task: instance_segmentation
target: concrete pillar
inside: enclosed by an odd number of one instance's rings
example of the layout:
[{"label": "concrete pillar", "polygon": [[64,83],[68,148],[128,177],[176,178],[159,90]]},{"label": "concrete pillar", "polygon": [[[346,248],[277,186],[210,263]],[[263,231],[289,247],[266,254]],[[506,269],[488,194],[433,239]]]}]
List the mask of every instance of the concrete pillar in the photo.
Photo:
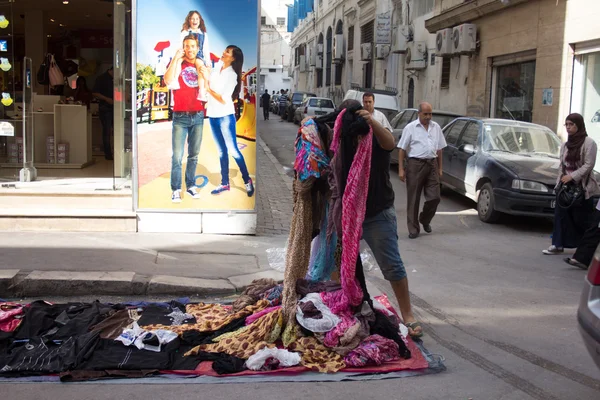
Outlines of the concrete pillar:
[{"label": "concrete pillar", "polygon": [[[31,58],[33,69],[32,73],[34,78],[37,71],[44,59],[44,55],[47,53],[46,16],[45,11],[34,9],[25,12],[25,52],[26,56]],[[44,94],[45,86],[37,84],[37,79],[33,79],[33,92],[40,94]]]}]

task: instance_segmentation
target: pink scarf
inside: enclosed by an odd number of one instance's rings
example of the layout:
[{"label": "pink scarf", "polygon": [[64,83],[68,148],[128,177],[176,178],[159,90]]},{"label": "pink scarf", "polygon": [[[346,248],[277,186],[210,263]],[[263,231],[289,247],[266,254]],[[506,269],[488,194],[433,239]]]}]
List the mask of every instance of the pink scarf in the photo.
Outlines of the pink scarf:
[{"label": "pink scarf", "polygon": [[[342,285],[341,308],[360,305],[364,295],[356,278],[356,263],[359,252],[359,243],[362,236],[362,227],[365,217],[371,161],[372,145],[372,137],[373,133],[371,128],[368,134],[360,139],[356,153],[350,169],[342,200],[342,251],[340,272]],[[338,116],[334,128],[334,135],[331,147],[331,151],[337,151],[340,143],[342,118],[347,110],[343,110]]]}]

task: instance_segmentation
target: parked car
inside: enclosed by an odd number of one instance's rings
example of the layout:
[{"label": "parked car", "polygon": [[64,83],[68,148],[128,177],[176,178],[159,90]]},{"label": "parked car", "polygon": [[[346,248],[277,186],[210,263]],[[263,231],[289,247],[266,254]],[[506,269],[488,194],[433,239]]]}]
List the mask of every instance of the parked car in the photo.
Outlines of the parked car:
[{"label": "parked car", "polygon": [[288,122],[293,122],[293,120],[296,108],[302,104],[306,98],[311,97],[317,97],[316,94],[307,92],[295,92],[288,98],[287,107],[285,113],[284,118],[286,118]]},{"label": "parked car", "polygon": [[577,314],[579,325],[579,329],[589,353],[598,367],[600,369],[600,245],[596,251],[588,270],[587,276],[584,283],[584,288],[581,296],[580,303]]},{"label": "parked car", "polygon": [[[411,108],[400,111],[390,122],[393,129],[393,134],[396,140],[396,145],[400,140],[403,130],[407,124],[417,119],[418,117],[418,109]],[[432,120],[439,124],[441,128],[444,128],[445,126],[456,118],[461,117],[462,115],[445,111],[433,110]],[[394,150],[391,154],[391,164],[398,164],[398,150]]]},{"label": "parked car", "polygon": [[364,89],[351,89],[346,92],[344,100],[353,99],[362,103],[364,93],[369,92],[373,93],[375,97],[375,109],[381,111],[389,121],[400,111],[399,101],[395,93],[387,91]]},{"label": "parked car", "polygon": [[279,95],[277,94],[271,96],[270,107],[270,111],[273,113],[278,114],[279,112]]},{"label": "parked car", "polygon": [[511,120],[467,118],[457,118],[443,129],[448,146],[443,151],[443,170],[442,185],[450,188],[476,201],[479,218],[485,222],[494,222],[503,213],[515,215],[546,217],[553,217],[555,204],[554,189],[558,173],[559,157],[561,142],[556,134],[546,127],[540,125]]},{"label": "parked car", "polygon": [[335,107],[333,102],[330,98],[314,97],[306,98],[303,103],[298,107],[296,109],[294,117],[294,123],[300,123],[305,117],[310,116],[320,116],[325,115],[331,113],[335,111]]}]

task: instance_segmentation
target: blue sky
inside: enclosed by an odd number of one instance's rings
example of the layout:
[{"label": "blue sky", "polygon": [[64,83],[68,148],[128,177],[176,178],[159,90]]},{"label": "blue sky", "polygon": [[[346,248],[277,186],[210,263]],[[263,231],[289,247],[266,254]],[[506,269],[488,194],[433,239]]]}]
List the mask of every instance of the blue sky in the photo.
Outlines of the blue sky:
[{"label": "blue sky", "polygon": [[224,49],[231,44],[236,45],[241,48],[244,53],[244,71],[257,65],[258,27],[258,0],[137,0],[137,63],[154,65],[157,61],[158,53],[154,51],[155,44],[162,41],[171,41],[171,46],[164,52],[167,58],[173,55],[179,47],[181,28],[185,18],[190,10],[199,10],[205,22],[209,41],[210,51],[220,57]]}]

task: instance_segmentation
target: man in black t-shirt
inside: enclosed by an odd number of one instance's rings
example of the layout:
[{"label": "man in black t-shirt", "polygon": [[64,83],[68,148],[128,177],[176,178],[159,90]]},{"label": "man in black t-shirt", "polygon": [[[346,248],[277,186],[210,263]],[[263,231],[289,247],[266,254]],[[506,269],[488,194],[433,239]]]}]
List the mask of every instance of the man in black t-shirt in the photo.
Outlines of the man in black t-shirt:
[{"label": "man in black t-shirt", "polygon": [[365,220],[363,224],[363,238],[369,246],[384,276],[391,284],[400,307],[403,322],[409,329],[409,334],[414,337],[419,337],[423,335],[420,324],[413,315],[409,294],[408,281],[404,265],[399,253],[396,213],[394,207],[394,193],[389,174],[390,166],[390,152],[394,150],[396,145],[391,128],[386,120],[381,120],[381,116],[374,108],[374,95],[366,92],[363,98],[363,109],[356,113],[361,116],[373,127],[373,144]]},{"label": "man in black t-shirt", "polygon": [[261,97],[261,107],[263,108],[263,112],[264,120],[268,120],[269,118],[269,113],[270,101],[271,97],[267,89],[265,92]]}]

